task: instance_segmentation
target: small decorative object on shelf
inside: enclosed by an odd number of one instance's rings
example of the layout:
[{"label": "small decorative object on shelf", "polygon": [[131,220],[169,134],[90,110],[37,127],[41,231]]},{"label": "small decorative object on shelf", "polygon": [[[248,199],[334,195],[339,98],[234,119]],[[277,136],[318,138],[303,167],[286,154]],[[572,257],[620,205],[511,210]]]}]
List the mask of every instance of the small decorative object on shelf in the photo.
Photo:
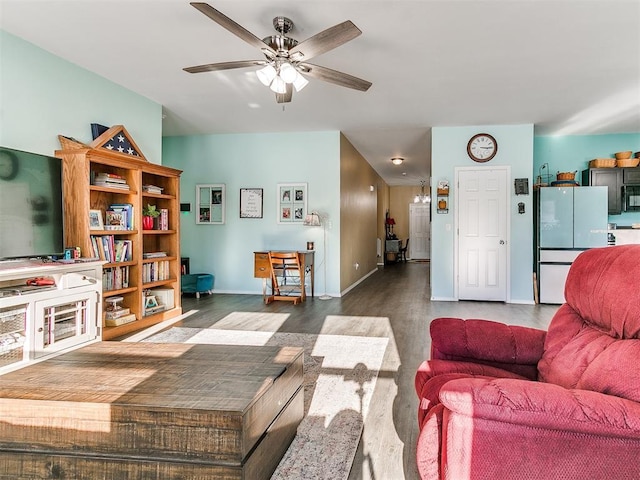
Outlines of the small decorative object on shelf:
[{"label": "small decorative object on shelf", "polygon": [[158,217],[160,214],[155,205],[146,204],[148,205],[143,209],[143,230],[152,230],[154,227],[154,219]]},{"label": "small decorative object on shelf", "polygon": [[449,184],[448,180],[439,180],[437,187],[437,213],[441,214],[448,213],[448,204],[449,188]]},{"label": "small decorative object on shelf", "polygon": [[103,230],[104,228],[102,213],[102,211],[97,209],[89,210],[89,228],[92,230]]},{"label": "small decorative object on shelf", "polygon": [[125,298],[121,296],[116,296],[105,299],[106,306],[105,307],[105,319],[116,319],[130,314],[130,309],[119,305]]}]

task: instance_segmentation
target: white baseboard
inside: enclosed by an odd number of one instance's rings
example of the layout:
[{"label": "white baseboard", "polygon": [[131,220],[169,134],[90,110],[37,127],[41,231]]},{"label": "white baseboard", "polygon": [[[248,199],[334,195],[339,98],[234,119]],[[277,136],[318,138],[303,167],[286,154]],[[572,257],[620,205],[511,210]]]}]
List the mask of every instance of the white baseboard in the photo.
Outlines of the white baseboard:
[{"label": "white baseboard", "polygon": [[344,290],[342,291],[341,296],[343,296],[354,288],[361,283],[367,278],[373,274],[377,272],[378,268],[372,270]]}]

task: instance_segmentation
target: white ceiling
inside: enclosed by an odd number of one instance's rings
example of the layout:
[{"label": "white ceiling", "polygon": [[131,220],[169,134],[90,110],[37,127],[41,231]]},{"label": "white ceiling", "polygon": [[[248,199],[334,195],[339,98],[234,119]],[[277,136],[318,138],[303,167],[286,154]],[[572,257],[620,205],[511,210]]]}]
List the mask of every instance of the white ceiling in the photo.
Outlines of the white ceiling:
[{"label": "white ceiling", "polygon": [[[164,136],[232,132],[341,131],[390,185],[418,184],[429,177],[431,126],[450,126],[534,123],[536,134],[595,134],[640,132],[640,0],[411,0],[287,0],[210,0],[210,4],[260,38],[273,34],[272,19],[279,14],[289,17],[295,25],[289,36],[301,41],[349,18],[363,31],[361,36],[312,60],[316,64],[345,72],[374,83],[366,93],[311,79],[309,85],[284,107],[276,103],[273,93],[257,81],[254,68],[195,74],[184,73],[183,67],[217,62],[262,59],[262,54],[208,18],[183,0],[0,0],[0,28],[163,105],[165,117],[163,124]],[[390,163],[391,156],[402,156],[407,160],[400,168]]]}]

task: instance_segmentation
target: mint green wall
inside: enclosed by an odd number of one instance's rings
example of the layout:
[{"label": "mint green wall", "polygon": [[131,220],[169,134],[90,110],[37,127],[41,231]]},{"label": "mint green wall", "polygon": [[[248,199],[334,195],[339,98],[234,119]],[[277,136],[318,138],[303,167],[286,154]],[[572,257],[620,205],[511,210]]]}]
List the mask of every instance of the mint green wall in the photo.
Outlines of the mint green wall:
[{"label": "mint green wall", "polygon": [[[308,183],[308,210],[328,213],[331,225],[327,232],[327,293],[339,297],[340,236],[340,134],[336,132],[207,135],[180,137],[164,137],[163,142],[163,164],[183,170],[181,178],[181,203],[191,203],[191,213],[181,213],[181,254],[190,258],[191,273],[214,273],[216,292],[262,293],[262,281],[253,277],[253,252],[272,249],[306,250],[306,241],[314,241],[316,248],[316,295],[323,294],[323,229],[316,227],[306,227],[300,224],[288,225],[277,224],[277,183]],[[195,184],[222,183],[226,185],[226,223],[222,225],[195,225]],[[263,205],[264,215],[262,219],[239,219],[239,202],[240,188],[263,188]]]},{"label": "mint green wall", "polygon": [[[630,151],[635,152],[640,151],[640,133],[632,133],[630,134],[622,134],[571,136],[540,136],[534,138],[534,180],[540,173],[541,166],[545,163],[549,164],[549,172],[555,181],[555,176],[559,171],[566,172],[577,171],[577,179],[581,184],[581,172],[588,168],[588,162],[595,158],[613,158],[615,153],[621,151]],[[609,216],[609,221],[622,225],[629,226],[633,223],[640,222],[640,212],[623,212],[622,214]]]},{"label": "mint green wall", "polygon": [[[494,125],[490,126],[436,127],[432,128],[432,174],[431,187],[434,192],[439,180],[448,179],[450,184],[449,212],[445,214],[437,214],[437,202],[432,202],[432,241],[431,274],[432,300],[455,300],[454,243],[454,234],[456,207],[455,202],[456,188],[454,184],[455,174],[455,167],[511,166],[511,178],[508,184],[510,191],[510,266],[509,303],[533,303],[532,269],[533,255],[532,243],[533,239],[533,202],[532,187],[533,143],[533,124],[508,126]],[[467,156],[466,147],[469,139],[475,134],[483,132],[494,136],[498,143],[498,154],[487,164],[477,164]],[[516,196],[513,187],[514,178],[529,178],[530,194]],[[525,203],[525,214],[518,214],[518,202]]]},{"label": "mint green wall", "polygon": [[161,163],[162,106],[93,73],[81,68],[15,36],[0,30],[0,145],[36,153],[51,155],[61,147],[56,135],[63,134],[88,144],[92,139],[90,123],[98,123],[108,126],[123,124],[149,162]]}]

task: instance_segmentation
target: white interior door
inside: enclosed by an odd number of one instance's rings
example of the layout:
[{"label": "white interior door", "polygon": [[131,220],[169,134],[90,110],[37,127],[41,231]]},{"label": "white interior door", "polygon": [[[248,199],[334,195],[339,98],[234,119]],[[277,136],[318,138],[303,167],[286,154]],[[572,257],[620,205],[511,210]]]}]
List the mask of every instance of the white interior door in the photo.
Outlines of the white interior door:
[{"label": "white interior door", "polygon": [[407,257],[413,259],[430,259],[430,204],[411,203],[409,215],[410,220],[409,225],[410,229],[409,234],[409,247]]},{"label": "white interior door", "polygon": [[457,187],[458,257],[458,299],[474,300],[507,301],[507,274],[508,192],[507,188],[508,168],[485,168],[475,169],[456,169]]}]

